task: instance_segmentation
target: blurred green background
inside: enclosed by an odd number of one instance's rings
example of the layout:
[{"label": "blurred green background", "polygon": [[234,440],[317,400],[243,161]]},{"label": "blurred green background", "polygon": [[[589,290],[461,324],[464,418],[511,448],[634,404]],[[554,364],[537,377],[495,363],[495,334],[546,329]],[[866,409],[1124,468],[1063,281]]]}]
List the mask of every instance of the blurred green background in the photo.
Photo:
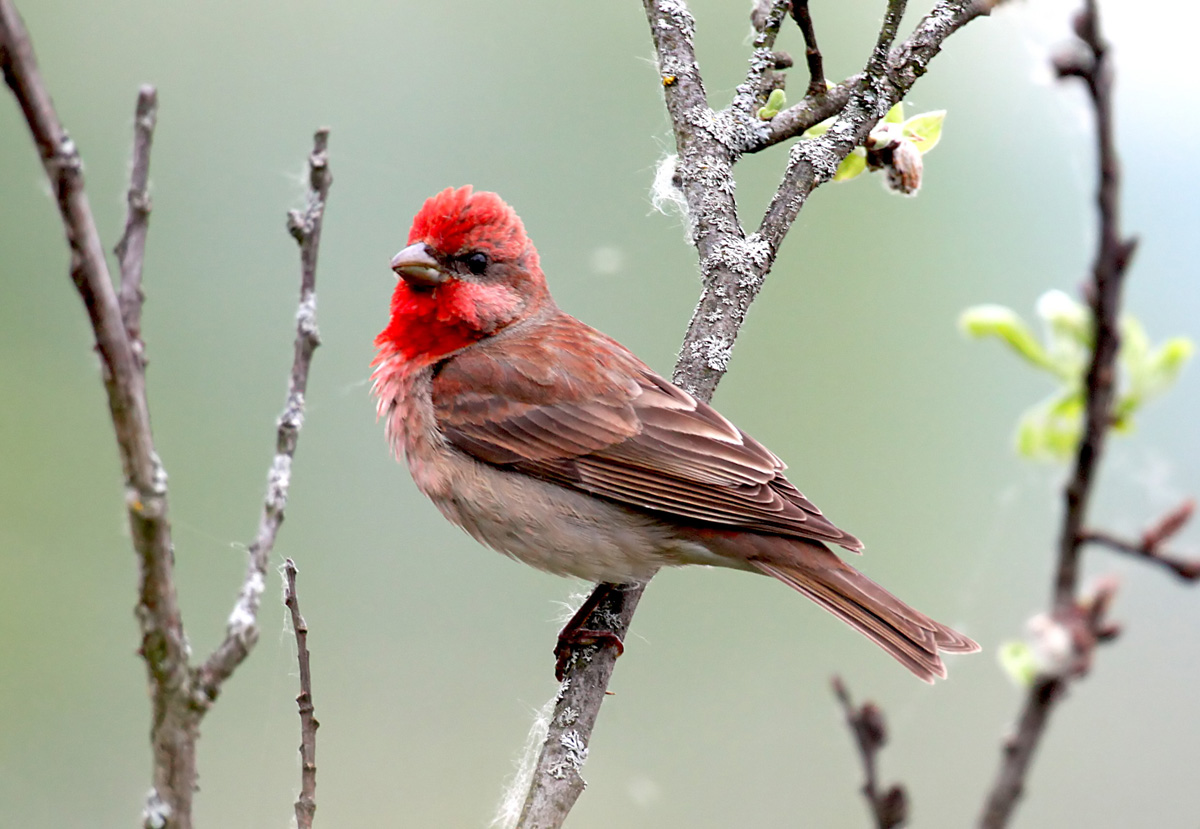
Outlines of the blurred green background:
[{"label": "blurred green background", "polygon": [[[499,191],[523,215],[560,304],[668,372],[698,292],[696,261],[677,220],[652,212],[647,194],[657,160],[673,145],[640,3],[441,3],[25,0],[19,3],[59,111],[84,156],[90,197],[107,247],[120,235],[136,86],[157,83],[161,106],[152,162],[154,205],[146,261],[145,335],[155,436],[170,476],[181,601],[194,653],[205,656],[222,635],[257,519],[290,357],[298,259],[283,214],[299,203],[313,128],[329,124],[334,178],[319,271],[320,331],[288,514],[275,555],[297,560],[316,680],[319,826],[481,827],[489,821],[536,709],[555,692],[550,651],[571,583],[512,564],[446,524],[389,456],[365,381],[393,281],[388,264],[425,196],[462,182]],[[832,672],[885,707],[892,729],[882,774],[909,784],[917,826],[958,827],[973,821],[1021,696],[997,668],[994,649],[1046,603],[1062,470],[1018,461],[1009,445],[1017,414],[1052,388],[994,343],[966,343],[953,324],[965,305],[1001,301],[1028,315],[1044,289],[1075,290],[1087,270],[1093,236],[1091,122],[1081,91],[1048,81],[1046,50],[1066,35],[1071,3],[1034,3],[1003,10],[956,35],[911,96],[910,111],[949,109],[942,145],[927,159],[925,190],[914,201],[886,195],[873,177],[821,189],[801,215],[745,328],[715,404],[787,460],[800,487],[869,546],[862,568],[913,604],[981,641],[985,654],[952,661],[950,681],[929,689],[849,629],[769,579],[700,569],[662,574],[646,594],[597,728],[573,827],[866,827],[856,754],[828,688]],[[124,523],[118,464],[86,319],[69,279],[61,225],[20,114],[6,93],[0,111],[0,826],[134,826],[149,782],[148,712],[133,613],[135,568]],[[1195,826],[1189,787],[1200,759],[1200,598],[1164,573],[1096,552],[1086,570],[1124,577],[1116,613],[1127,629],[1053,721],[1016,824],[1024,826]],[[1188,21],[1160,22],[1105,4],[1120,69],[1117,106],[1128,229],[1143,235],[1127,297],[1154,337],[1199,333],[1197,169],[1181,139],[1200,128],[1200,96],[1181,64]],[[294,650],[273,574],[258,651],[231,681],[202,728],[197,825],[241,829],[288,825],[298,777]],[[1128,534],[1200,485],[1200,373],[1193,371],[1106,456],[1093,521]],[[745,70],[748,4],[697,0],[698,48],[712,103],[723,106]],[[817,2],[812,6],[831,79],[856,72],[868,54],[883,2]],[[786,158],[780,147],[738,165],[739,199],[746,222],[756,224]],[[779,45],[802,55],[800,36],[789,27]]]}]

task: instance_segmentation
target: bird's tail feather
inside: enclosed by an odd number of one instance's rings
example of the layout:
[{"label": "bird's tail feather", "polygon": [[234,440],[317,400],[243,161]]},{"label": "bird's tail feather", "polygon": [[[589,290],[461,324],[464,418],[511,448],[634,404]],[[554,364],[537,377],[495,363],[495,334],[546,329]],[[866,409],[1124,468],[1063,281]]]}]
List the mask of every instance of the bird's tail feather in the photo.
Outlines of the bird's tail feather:
[{"label": "bird's tail feather", "polygon": [[812,542],[787,540],[788,549],[780,549],[781,545],[772,545],[775,553],[763,558],[755,557],[748,561],[756,569],[779,580],[808,597],[871,639],[922,680],[932,683],[935,678],[946,678],[946,669],[938,652],[963,653],[978,651],[980,646],[967,637],[917,611],[847,564],[825,546]]}]

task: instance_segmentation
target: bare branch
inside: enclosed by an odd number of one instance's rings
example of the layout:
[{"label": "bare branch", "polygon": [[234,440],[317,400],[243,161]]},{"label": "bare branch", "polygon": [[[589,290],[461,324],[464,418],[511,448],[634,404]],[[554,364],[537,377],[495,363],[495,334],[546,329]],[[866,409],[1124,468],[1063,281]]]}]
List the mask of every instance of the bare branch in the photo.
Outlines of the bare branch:
[{"label": "bare branch", "polygon": [[197,673],[198,691],[210,702],[217,697],[221,685],[248,656],[258,638],[257,618],[270,557],[278,530],[283,521],[290,484],[291,466],[303,420],[308,376],[313,353],[320,341],[316,324],[315,277],[324,208],[332,181],[327,158],[328,128],[315,132],[313,150],[309,157],[309,190],[305,211],[289,211],[288,228],[299,244],[301,257],[301,283],[293,361],[286,404],[277,422],[276,453],[268,474],[268,484],[256,539],[249,547],[246,574],[235,606],[229,617],[225,638]]},{"label": "bare branch", "polygon": [[1073,602],[1078,580],[1078,564],[1083,528],[1094,476],[1111,422],[1117,358],[1120,342],[1118,322],[1124,276],[1136,243],[1134,239],[1121,237],[1119,204],[1120,170],[1113,138],[1112,75],[1107,44],[1100,35],[1096,0],[1086,0],[1085,9],[1076,19],[1076,34],[1090,52],[1090,62],[1078,73],[1086,85],[1096,116],[1098,187],[1099,241],[1087,298],[1092,306],[1095,344],[1085,380],[1087,406],[1085,411],[1084,430],[1077,452],[1073,473],[1065,491],[1065,517],[1059,543],[1059,560],[1055,582],[1055,604],[1065,607]]},{"label": "bare branch", "polygon": [[[561,684],[547,734],[534,770],[530,789],[516,829],[550,829],[561,825],[586,785],[580,773],[587,758],[590,736],[605,696],[617,656],[616,648],[589,646],[573,650],[573,662],[567,666],[567,675]],[[624,640],[645,585],[601,585],[596,589],[605,591],[590,619],[589,628],[610,631]]]},{"label": "bare branch", "polygon": [[1121,538],[1106,531],[1081,529],[1081,542],[1095,544],[1160,565],[1173,572],[1184,581],[1200,581],[1200,559],[1184,557],[1161,548],[1183,528],[1195,512],[1196,502],[1189,498],[1165,514],[1143,532],[1142,537],[1136,542]]},{"label": "bare branch", "polygon": [[809,0],[793,0],[791,7],[792,16],[800,29],[806,45],[805,55],[810,77],[806,95],[811,96],[822,95],[826,90],[826,83],[823,66],[823,59],[816,38],[815,30],[809,9]]},{"label": "bare branch", "polygon": [[872,812],[877,829],[895,829],[908,821],[908,800],[905,788],[900,784],[894,784],[885,791],[879,789],[876,757],[887,741],[886,725],[882,710],[872,702],[866,702],[860,707],[854,707],[848,690],[840,677],[835,676],[832,681],[834,692],[842,706],[847,722],[859,750],[865,776],[862,791]]},{"label": "bare branch", "polygon": [[126,331],[136,355],[141,358],[143,350],[140,333],[142,308],[144,299],[141,289],[145,244],[151,205],[148,183],[150,154],[157,114],[157,93],[153,86],[145,85],[140,89],[135,113],[134,132],[130,184],[127,195],[128,213],[124,232],[114,249],[120,267],[121,279],[118,299]]},{"label": "bare branch", "polygon": [[1009,823],[1024,788],[1024,782],[1052,710],[1065,695],[1070,682],[1087,672],[1095,643],[1112,639],[1119,629],[1104,619],[1115,594],[1115,582],[1106,583],[1090,598],[1078,599],[1079,561],[1084,542],[1099,543],[1162,564],[1188,580],[1200,579],[1200,564],[1164,556],[1157,548],[1182,527],[1195,507],[1189,502],[1165,516],[1145,534],[1140,545],[1125,542],[1108,534],[1084,529],[1096,472],[1111,422],[1119,338],[1118,323],[1124,278],[1136,241],[1121,235],[1119,205],[1120,185],[1119,164],[1113,138],[1112,77],[1108,46],[1101,34],[1096,0],[1085,0],[1083,9],[1075,18],[1076,43],[1054,61],[1060,78],[1079,78],[1085,83],[1096,115],[1099,235],[1091,281],[1086,290],[1093,316],[1094,344],[1086,376],[1084,426],[1070,480],[1064,490],[1064,517],[1060,534],[1051,613],[1040,618],[1068,633],[1071,651],[1061,669],[1038,676],[1029,691],[1013,737],[1005,744],[1001,766],[985,803],[979,824],[982,829],[1000,829]]},{"label": "bare branch", "polygon": [[188,829],[195,778],[195,720],[188,710],[190,683],[186,644],[173,579],[173,549],[168,517],[167,476],[154,447],[146,401],[143,363],[128,334],[85,190],[79,151],[61,124],[39,72],[30,38],[11,0],[0,0],[0,67],[23,112],[57,200],[71,254],[70,275],[85,305],[94,334],[126,486],[126,505],[132,540],[139,562],[139,598],[136,610],[142,636],[140,652],[146,663],[150,681],[152,708],[151,738],[154,782],[146,807],[147,823]]},{"label": "bare branch", "polygon": [[297,569],[291,558],[285,560],[285,604],[289,611],[296,640],[297,656],[300,678],[300,690],[297,701],[301,725],[301,790],[295,805],[297,829],[311,829],[316,807],[315,797],[316,785],[316,732],[320,724],[315,717],[311,682],[310,659],[307,643],[308,628],[300,611],[296,586]]},{"label": "bare branch", "polygon": [[321,192],[301,221],[303,276],[296,351],[288,404],[280,423],[276,457],[258,541],[252,549],[249,572],[225,642],[202,669],[192,670],[174,583],[174,553],[168,516],[167,476],[154,447],[145,392],[145,361],[140,335],[142,269],[149,214],[148,173],[157,102],[154,87],[143,87],[138,97],[126,228],[116,250],[122,273],[120,296],[114,287],[86,194],[79,151],[61,124],[39,72],[29,36],[11,0],[0,0],[0,68],[24,115],[56,197],[71,254],[70,275],[84,303],[94,334],[125,482],[125,498],[133,545],[139,561],[139,597],[135,612],[143,635],[140,649],[150,680],[153,783],[143,810],[143,826],[158,829],[191,829],[196,775],[195,745],[200,721],[225,680],[245,657],[257,634],[255,619],[265,568],[286,498],[291,459],[301,418],[309,360],[317,342],[312,291],[321,213],[329,182],[324,153],[326,132],[318,133],[313,163],[313,188]]}]

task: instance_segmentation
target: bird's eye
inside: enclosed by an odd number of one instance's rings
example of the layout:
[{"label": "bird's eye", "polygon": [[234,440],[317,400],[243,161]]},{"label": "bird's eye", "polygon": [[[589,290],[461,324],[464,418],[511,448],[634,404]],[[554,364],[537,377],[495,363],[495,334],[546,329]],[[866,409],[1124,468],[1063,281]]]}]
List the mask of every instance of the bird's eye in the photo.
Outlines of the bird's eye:
[{"label": "bird's eye", "polygon": [[475,251],[463,257],[463,261],[471,273],[475,275],[481,275],[486,269],[490,260],[486,253]]}]

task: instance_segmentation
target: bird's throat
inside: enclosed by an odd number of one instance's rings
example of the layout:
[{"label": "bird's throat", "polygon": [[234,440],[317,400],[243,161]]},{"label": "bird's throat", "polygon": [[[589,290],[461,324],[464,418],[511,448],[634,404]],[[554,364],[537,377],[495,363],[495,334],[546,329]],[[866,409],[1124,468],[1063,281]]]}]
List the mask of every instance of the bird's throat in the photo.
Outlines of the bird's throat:
[{"label": "bird's throat", "polygon": [[395,357],[405,364],[420,366],[428,365],[483,338],[487,334],[459,313],[453,296],[447,296],[448,291],[442,288],[430,290],[414,290],[402,282],[397,287],[392,300],[390,321],[387,326],[374,340],[379,351],[376,364],[381,365]]}]

